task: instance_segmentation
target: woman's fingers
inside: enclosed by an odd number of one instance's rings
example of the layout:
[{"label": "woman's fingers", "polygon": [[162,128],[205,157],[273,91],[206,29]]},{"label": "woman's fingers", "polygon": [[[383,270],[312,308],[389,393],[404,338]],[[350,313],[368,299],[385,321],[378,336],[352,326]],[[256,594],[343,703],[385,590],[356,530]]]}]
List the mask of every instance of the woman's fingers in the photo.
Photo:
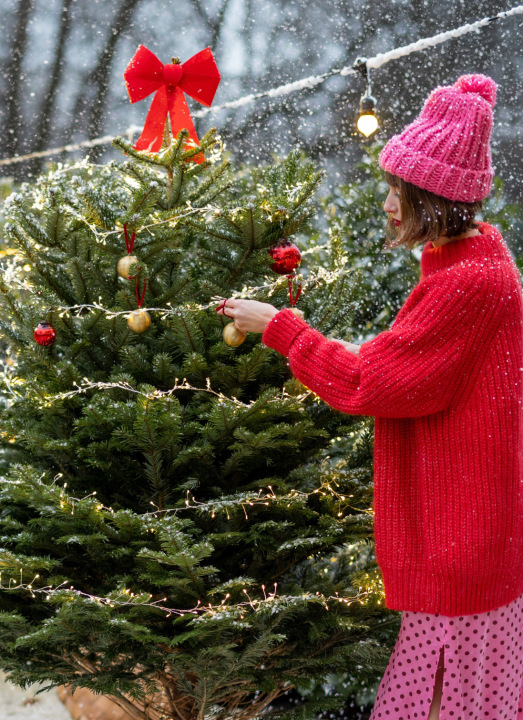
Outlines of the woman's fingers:
[{"label": "woman's fingers", "polygon": [[262,333],[267,324],[278,311],[270,304],[257,301],[241,299],[228,299],[221,302],[216,309],[218,313],[234,320],[236,327],[240,330],[247,332],[251,332]]},{"label": "woman's fingers", "polygon": [[216,313],[224,315],[228,317],[234,317],[235,303],[234,299],[228,299],[221,302],[216,309]]},{"label": "woman's fingers", "polygon": [[353,354],[358,355],[359,353],[360,346],[337,338],[335,338],[331,339],[340,344],[346,349]]}]

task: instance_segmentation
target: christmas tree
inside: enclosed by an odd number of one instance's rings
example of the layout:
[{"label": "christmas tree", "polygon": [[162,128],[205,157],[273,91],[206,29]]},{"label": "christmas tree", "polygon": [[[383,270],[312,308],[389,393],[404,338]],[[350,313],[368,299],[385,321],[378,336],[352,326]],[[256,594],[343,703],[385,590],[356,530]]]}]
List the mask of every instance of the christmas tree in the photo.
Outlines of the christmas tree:
[{"label": "christmas tree", "polygon": [[2,449],[0,665],[13,682],[84,687],[112,698],[134,718],[252,718],[271,708],[281,715],[277,700],[296,692],[302,718],[340,703],[317,689],[331,676],[373,683],[385,669],[398,617],[386,610],[372,546],[372,423],[333,411],[292,377],[285,359],[261,344],[261,337],[251,334],[236,348],[221,339],[225,320],[214,311],[223,298],[234,296],[268,300],[280,308],[289,303],[288,279],[271,271],[270,248],[291,238],[305,249],[303,274],[291,281],[291,294],[302,291],[299,305],[309,322],[327,335],[349,339],[361,304],[357,274],[348,261],[340,228],[333,228],[327,244],[307,252],[307,225],[318,209],[313,199],[323,175],[297,152],[269,167],[233,172],[221,158],[219,137],[211,130],[197,147],[187,148],[184,130],[155,154],[137,152],[123,138],[114,141],[128,159],[99,168],[86,164],[56,169],[8,199],[6,232],[27,269],[21,275],[6,265],[0,278],[1,330],[6,360],[1,378],[3,408],[0,423]]}]

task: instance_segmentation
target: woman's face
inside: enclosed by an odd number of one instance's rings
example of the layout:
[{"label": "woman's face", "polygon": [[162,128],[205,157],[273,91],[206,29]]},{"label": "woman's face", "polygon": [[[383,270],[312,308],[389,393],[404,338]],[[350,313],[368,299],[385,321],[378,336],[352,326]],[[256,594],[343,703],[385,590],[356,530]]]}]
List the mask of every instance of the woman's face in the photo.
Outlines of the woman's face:
[{"label": "woman's face", "polygon": [[399,193],[399,188],[389,185],[389,192],[385,201],[384,206],[384,211],[392,215],[394,223],[398,227],[401,223],[401,207]]}]

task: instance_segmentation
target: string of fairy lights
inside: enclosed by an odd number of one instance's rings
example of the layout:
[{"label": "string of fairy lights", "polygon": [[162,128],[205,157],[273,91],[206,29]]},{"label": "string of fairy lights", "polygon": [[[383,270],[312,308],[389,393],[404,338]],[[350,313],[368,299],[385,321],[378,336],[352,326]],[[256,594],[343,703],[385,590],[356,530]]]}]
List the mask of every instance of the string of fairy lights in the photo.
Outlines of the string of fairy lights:
[{"label": "string of fairy lights", "polygon": [[[357,128],[365,137],[369,137],[375,133],[379,125],[378,117],[376,113],[376,100],[371,93],[370,71],[375,70],[389,62],[430,48],[473,32],[477,33],[487,26],[496,21],[523,14],[523,5],[519,5],[493,15],[426,38],[421,38],[411,43],[368,58],[358,58],[353,65],[340,68],[334,68],[326,72],[281,85],[262,92],[249,94],[228,102],[194,111],[193,116],[199,118],[229,109],[237,109],[253,104],[262,99],[273,99],[316,87],[335,75],[343,76],[360,75],[366,80],[366,89],[360,101],[359,117],[356,124]],[[101,137],[46,150],[0,159],[0,167],[24,162],[33,159],[42,158],[110,144],[115,136],[107,135]],[[131,142],[134,135],[142,130],[141,126],[131,125],[123,133]]]},{"label": "string of fairy lights", "polygon": [[[171,616],[195,616],[219,619],[222,613],[237,614],[242,620],[247,611],[259,612],[266,608],[273,612],[281,601],[287,606],[308,603],[319,603],[328,611],[329,606],[336,603],[346,607],[356,603],[372,602],[381,605],[384,599],[383,581],[379,575],[373,576],[366,572],[355,595],[346,596],[337,591],[332,595],[326,595],[320,591],[304,593],[298,596],[288,595],[278,596],[278,584],[274,582],[272,592],[263,584],[259,586],[259,597],[250,597],[247,587],[242,588],[240,601],[232,601],[230,593],[224,591],[222,600],[214,604],[205,604],[199,599],[194,607],[181,609],[166,606],[167,596],[153,602],[151,593],[143,592],[134,593],[129,589],[119,589],[103,597],[81,591],[65,581],[57,585],[46,585],[37,587],[41,575],[33,572],[33,579],[29,582],[24,582],[25,567],[20,567],[7,572],[8,583],[4,584],[0,573],[0,590],[13,592],[26,591],[34,598],[40,593],[46,601],[60,596],[66,601],[89,600],[107,608],[123,609],[133,607],[146,607],[165,614],[167,618]],[[237,493],[234,497],[223,497],[201,503],[187,491],[185,506],[162,510],[151,502],[155,509],[141,516],[146,519],[146,531],[154,534],[161,530],[160,519],[167,515],[174,515],[189,510],[209,513],[213,519],[218,514],[225,514],[229,520],[231,508],[241,506],[246,519],[250,519],[246,510],[257,505],[304,503],[308,497],[315,494],[334,497],[339,503],[338,516],[342,517],[341,502],[347,508],[357,509],[350,505],[351,494],[347,497],[336,490],[328,479],[324,479],[319,487],[310,492],[299,491],[294,488],[282,495],[276,495],[271,484],[254,492]],[[57,512],[69,515],[93,513],[110,520],[115,514],[113,508],[104,506],[96,497],[96,491],[82,498],[75,498],[66,494],[67,483],[60,487],[57,483],[63,476],[58,473],[48,491],[57,499]],[[60,399],[95,389],[118,389],[140,394],[149,398],[168,397],[177,389],[203,390],[191,386],[185,382],[169,391],[145,394],[126,383],[97,383],[85,382],[74,391],[60,394]],[[373,509],[359,511],[373,516]],[[19,581],[12,576],[19,572]]]},{"label": "string of fairy lights", "polygon": [[[227,593],[219,603],[205,605],[199,600],[193,608],[182,609],[165,607],[166,597],[152,602],[152,595],[148,593],[133,593],[128,587],[109,596],[102,597],[79,590],[65,582],[56,586],[34,587],[40,576],[37,572],[30,583],[23,583],[23,570],[21,570],[20,582],[15,583],[11,576],[7,585],[2,583],[2,572],[0,572],[0,590],[9,591],[28,591],[34,599],[40,593],[48,601],[60,594],[65,600],[81,599],[96,603],[101,606],[119,609],[136,607],[147,608],[164,613],[166,618],[173,617],[195,616],[219,619],[221,614],[237,614],[242,620],[249,609],[256,613],[267,607],[271,612],[279,599],[275,582],[273,592],[268,592],[264,585],[260,586],[264,598],[251,598],[246,587],[241,590],[247,599],[239,602],[230,601],[231,594]],[[326,596],[318,591],[314,593],[308,592],[298,596],[285,595],[283,599],[287,607],[291,604],[295,606],[311,603],[321,604],[328,611],[331,603],[348,606],[354,603],[364,604],[365,599],[376,599],[376,604],[381,605],[384,597],[379,583],[373,583],[374,579],[369,577],[368,584],[359,587],[357,594],[349,597],[340,597],[338,590],[335,595]]]}]

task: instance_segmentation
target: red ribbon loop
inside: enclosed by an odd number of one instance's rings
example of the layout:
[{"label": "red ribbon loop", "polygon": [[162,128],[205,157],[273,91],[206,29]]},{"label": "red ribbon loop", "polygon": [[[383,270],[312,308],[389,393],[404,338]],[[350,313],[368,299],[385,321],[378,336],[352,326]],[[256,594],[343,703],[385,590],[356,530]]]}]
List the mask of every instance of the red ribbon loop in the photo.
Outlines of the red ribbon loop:
[{"label": "red ribbon loop", "polygon": [[140,270],[143,269],[139,267],[137,275],[133,276],[129,276],[128,279],[134,280],[137,305],[138,309],[142,306],[145,295],[147,283],[146,279],[144,277],[142,293],[140,298],[138,287]]},{"label": "red ribbon loop", "polygon": [[135,280],[135,286],[137,303],[138,309],[142,306],[146,290],[147,283],[146,279],[144,279],[143,284],[143,288],[140,299],[138,301],[138,281],[136,277]]},{"label": "red ribbon loop", "polygon": [[289,296],[290,306],[293,307],[295,306],[300,296],[302,291],[302,287],[300,285],[298,288],[295,296],[293,296],[293,282],[294,274],[289,274],[291,275],[287,275],[288,282]]},{"label": "red ribbon loop", "polygon": [[[135,150],[145,150],[152,153],[158,152],[162,146],[166,117],[170,117],[172,134],[176,137],[180,130],[186,128],[189,132],[189,140],[197,146],[199,143],[184,93],[208,107],[212,104],[220,79],[220,74],[210,48],[204,49],[182,64],[171,64],[165,65],[148,49],[141,44],[124,72],[124,76],[131,103],[138,102],[154,92],[155,94],[140,137],[134,146]],[[199,164],[205,160],[202,152],[191,159]]]},{"label": "red ribbon loop", "polygon": [[127,225],[125,222],[123,226],[126,247],[128,255],[131,255],[133,250],[134,245],[136,236],[136,232],[133,232],[133,233],[130,239],[129,238],[127,229]]}]

